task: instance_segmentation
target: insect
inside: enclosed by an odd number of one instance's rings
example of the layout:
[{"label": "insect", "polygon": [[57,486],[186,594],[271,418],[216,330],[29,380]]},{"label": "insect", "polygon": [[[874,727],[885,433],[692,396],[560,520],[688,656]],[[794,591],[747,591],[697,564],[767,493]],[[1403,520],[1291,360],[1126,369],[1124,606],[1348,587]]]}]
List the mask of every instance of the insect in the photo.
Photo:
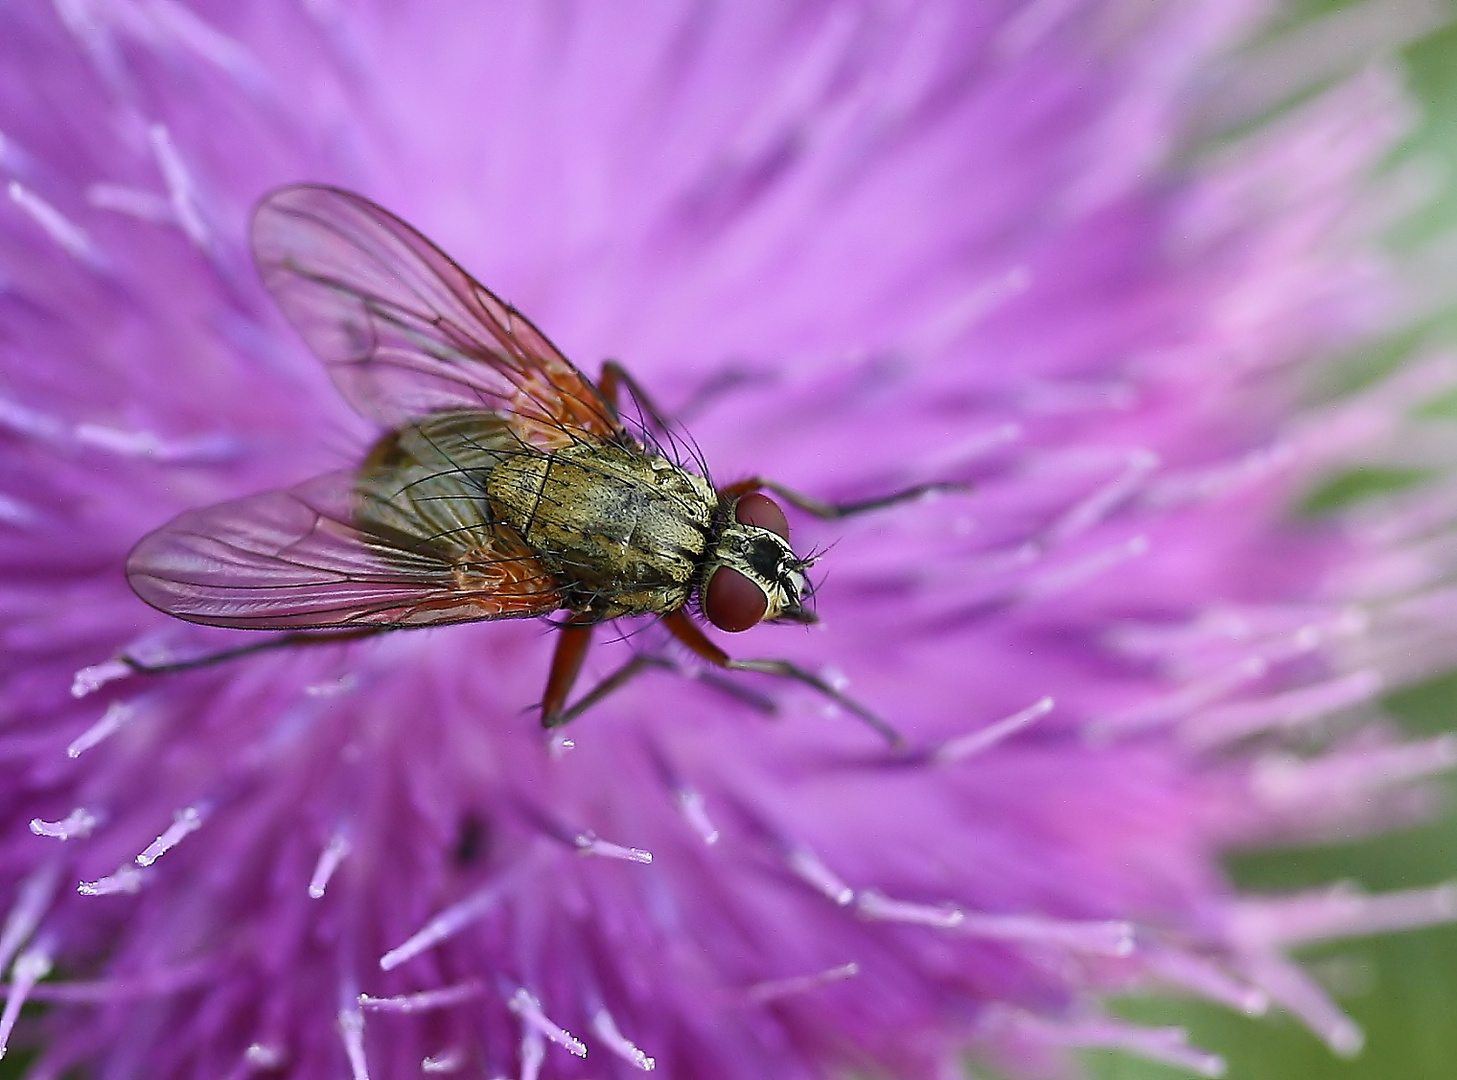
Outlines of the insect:
[{"label": "insect", "polygon": [[806,607],[810,559],[795,555],[785,512],[765,490],[812,514],[831,519],[881,507],[948,485],[925,485],[859,504],[829,505],[757,477],[720,488],[669,458],[644,423],[631,430],[618,410],[624,387],[662,431],[668,426],[623,367],[610,361],[594,385],[525,318],[470,277],[418,231],[364,197],[331,186],[297,185],[274,191],[257,206],[250,231],[254,255],[265,286],[353,407],[385,429],[358,467],[320,476],[294,486],[187,511],[140,541],[125,567],[132,589],[148,604],[180,619],[214,626],[284,632],[266,641],[195,660],[155,664],[125,658],[140,673],[172,671],[281,645],[334,641],[405,628],[558,614],[558,638],[540,708],[543,725],[560,726],[658,660],[640,654],[569,705],[594,627],[622,616],[655,615],[688,650],[715,668],[766,673],[803,683],[845,707],[893,742],[898,738],[889,724],[817,675],[783,659],[731,659],[689,615],[695,610],[722,632],[741,632],[761,622],[814,622]]}]

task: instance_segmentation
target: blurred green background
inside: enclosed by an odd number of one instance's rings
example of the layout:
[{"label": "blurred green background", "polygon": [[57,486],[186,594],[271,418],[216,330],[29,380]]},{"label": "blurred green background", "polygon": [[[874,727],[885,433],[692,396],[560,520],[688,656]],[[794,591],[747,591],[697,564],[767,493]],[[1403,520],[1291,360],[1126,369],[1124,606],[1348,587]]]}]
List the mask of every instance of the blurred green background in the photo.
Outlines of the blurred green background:
[{"label": "blurred green background", "polygon": [[[1311,972],[1330,975],[1341,1005],[1366,1033],[1365,1051],[1352,1060],[1340,1060],[1298,1023],[1280,1014],[1251,1020],[1211,1006],[1168,999],[1123,1002],[1115,1011],[1141,1023],[1186,1026],[1192,1042],[1226,1058],[1230,1080],[1457,1080],[1457,925],[1305,949],[1300,955]],[[1374,892],[1437,884],[1457,877],[1457,779],[1444,781],[1449,807],[1440,819],[1422,828],[1363,842],[1241,856],[1230,866],[1236,882],[1250,890],[1279,892],[1351,880]],[[1457,231],[1457,26],[1447,25],[1404,50],[1409,88],[1423,109],[1420,127],[1396,161],[1418,155],[1444,170],[1442,194],[1393,236],[1394,246],[1416,253]],[[1416,737],[1457,729],[1457,674],[1388,694],[1384,705]],[[1188,1073],[1108,1051],[1085,1055],[1090,1073],[1099,1080],[1170,1080]],[[1320,502],[1358,497],[1382,486],[1379,472],[1328,486]],[[1398,347],[1437,336],[1457,343],[1457,310],[1419,328]],[[1393,349],[1352,360],[1367,371],[1394,360]],[[1350,4],[1323,3],[1299,4],[1301,16],[1312,17]],[[1430,8],[1457,20],[1457,3],[1447,0]],[[1391,2],[1386,9],[1414,10],[1415,4]]]}]

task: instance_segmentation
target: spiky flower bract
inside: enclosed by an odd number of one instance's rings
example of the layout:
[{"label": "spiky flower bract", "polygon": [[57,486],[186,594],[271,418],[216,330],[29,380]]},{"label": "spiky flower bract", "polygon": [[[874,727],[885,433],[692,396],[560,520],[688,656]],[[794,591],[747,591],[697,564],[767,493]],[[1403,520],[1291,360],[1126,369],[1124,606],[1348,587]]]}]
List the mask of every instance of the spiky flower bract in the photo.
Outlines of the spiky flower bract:
[{"label": "spiky flower bract", "polygon": [[[34,1050],[29,1076],[198,1077],[617,1076],[652,1067],[675,1078],[955,1075],[967,1049],[1029,1075],[1065,1066],[1068,1047],[1112,1044],[1214,1074],[1220,1062],[1165,1032],[1126,1027],[1099,1011],[1106,994],[1171,986],[1256,1013],[1273,1000],[1346,1052],[1360,1036],[1285,951],[1308,938],[1442,916],[1448,895],[1238,897],[1217,861],[1234,844],[1384,827],[1422,809],[1410,781],[1452,762],[1447,744],[1402,745],[1369,714],[1383,679],[1433,651],[1371,649],[1373,621],[1397,614],[1408,631],[1451,625],[1444,607],[1418,603],[1435,554],[1412,545],[1426,502],[1384,531],[1293,518],[1291,504],[1319,475],[1392,433],[1442,375],[1424,367],[1318,413],[1299,406],[1326,359],[1390,331],[1403,314],[1376,244],[1384,202],[1370,175],[1408,120],[1399,84],[1377,65],[1322,87],[1232,59],[1259,29],[1263,5],[1242,2],[602,5],[58,2],[0,10],[0,441],[0,616],[4,645],[0,955],[10,983],[0,1034]],[[355,465],[378,433],[348,409],[261,291],[245,250],[248,209],[273,186],[307,179],[361,191],[413,223],[539,324],[586,371],[615,356],[690,430],[719,483],[759,473],[823,498],[859,499],[925,481],[970,481],[976,490],[827,525],[795,517],[796,536],[821,549],[820,629],[762,627],[727,643],[738,655],[783,656],[839,679],[903,730],[913,750],[898,755],[808,691],[737,676],[729,684],[775,704],[776,720],[705,678],[650,625],[599,646],[588,681],[640,651],[676,660],[597,705],[553,746],[535,724],[552,636],[537,623],[481,623],[327,648],[284,650],[149,679],[115,658],[200,656],[239,639],[165,619],[132,596],[121,570],[130,545],[180,511]]]}]

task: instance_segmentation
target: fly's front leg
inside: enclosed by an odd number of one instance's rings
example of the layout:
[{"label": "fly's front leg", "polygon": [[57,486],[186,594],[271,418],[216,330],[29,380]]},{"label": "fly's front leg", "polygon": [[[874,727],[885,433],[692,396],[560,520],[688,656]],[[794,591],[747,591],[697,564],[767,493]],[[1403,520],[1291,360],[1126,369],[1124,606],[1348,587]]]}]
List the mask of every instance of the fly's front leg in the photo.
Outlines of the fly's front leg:
[{"label": "fly's front leg", "polygon": [[880,716],[841,692],[822,678],[786,660],[772,659],[734,659],[706,637],[702,630],[680,609],[663,617],[664,624],[681,643],[706,662],[728,670],[757,672],[793,680],[810,687],[853,714],[881,735],[894,750],[905,746],[901,734]]},{"label": "fly's front leg", "polygon": [[720,488],[720,495],[733,499],[761,490],[772,491],[791,505],[823,520],[841,519],[911,501],[932,493],[951,492],[965,493],[971,490],[973,485],[957,482],[936,482],[917,485],[881,497],[849,503],[830,503],[802,493],[761,477],[754,477]]}]

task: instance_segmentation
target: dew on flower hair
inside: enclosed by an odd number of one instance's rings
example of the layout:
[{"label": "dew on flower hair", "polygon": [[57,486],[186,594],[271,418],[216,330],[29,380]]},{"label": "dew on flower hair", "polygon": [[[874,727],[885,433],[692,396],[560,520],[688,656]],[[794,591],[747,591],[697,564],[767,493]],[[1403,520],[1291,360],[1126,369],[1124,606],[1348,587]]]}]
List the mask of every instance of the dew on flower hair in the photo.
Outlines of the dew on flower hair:
[{"label": "dew on flower hair", "polygon": [[82,698],[96,692],[109,683],[131,676],[134,672],[131,666],[118,658],[80,669],[74,674],[70,690],[71,695],[76,698]]},{"label": "dew on flower hair", "polygon": [[81,807],[76,807],[64,818],[54,821],[47,821],[38,817],[31,820],[29,826],[31,832],[38,836],[54,838],[64,841],[89,837],[101,819],[96,813]]},{"label": "dew on flower hair", "polygon": [[333,834],[319,855],[307,887],[308,895],[314,899],[322,899],[328,884],[335,872],[352,850],[352,844],[341,829]]},{"label": "dew on flower hair", "polygon": [[197,202],[193,180],[166,126],[155,122],[149,129],[148,134],[153,154],[168,190],[170,207],[175,222],[192,243],[205,252],[210,248],[211,235]]},{"label": "dew on flower hair", "polygon": [[75,738],[67,747],[66,754],[69,758],[75,759],[117,732],[136,715],[136,707],[130,703],[118,700],[110,703],[101,718]]},{"label": "dew on flower hair", "polygon": [[628,847],[603,840],[591,833],[578,833],[573,842],[578,852],[585,856],[595,856],[649,865],[653,860],[652,853],[643,849]]},{"label": "dew on flower hair", "polygon": [[460,1048],[456,1047],[424,1058],[421,1062],[421,1072],[432,1075],[444,1075],[454,1073],[460,1070],[466,1064],[466,1057]]},{"label": "dew on flower hair", "polygon": [[140,891],[144,875],[135,865],[129,863],[123,865],[110,874],[98,879],[78,883],[76,890],[78,894],[85,896],[104,896],[124,894],[134,894]]},{"label": "dew on flower hair", "polygon": [[86,231],[68,218],[52,204],[17,180],[11,180],[7,187],[10,200],[70,256],[93,270],[103,270],[105,262],[94,247]]},{"label": "dew on flower hair", "polygon": [[355,1005],[346,1005],[337,1013],[337,1026],[343,1044],[353,1080],[369,1080],[369,1075],[364,1043],[364,1029],[365,1023],[362,1011]]},{"label": "dew on flower hair", "polygon": [[358,1005],[364,1010],[400,1013],[416,1013],[448,1008],[478,998],[483,995],[485,989],[480,982],[473,980],[436,989],[398,996],[382,997],[360,994],[358,998]]},{"label": "dew on flower hair", "polygon": [[1056,705],[1052,696],[1044,696],[1027,707],[977,730],[947,740],[928,753],[929,759],[936,765],[948,765],[982,753],[1023,730],[1050,713]]},{"label": "dew on flower hair", "polygon": [[252,1069],[263,1070],[270,1070],[277,1069],[285,1063],[285,1055],[279,1047],[261,1042],[254,1042],[249,1044],[244,1053],[244,1064]]},{"label": "dew on flower hair", "polygon": [[1178,727],[1179,735],[1187,744],[1202,749],[1208,749],[1270,731],[1286,731],[1322,720],[1335,713],[1371,701],[1380,693],[1384,681],[1378,672],[1367,668],[1317,684],[1263,697],[1256,700],[1225,705],[1196,714]]},{"label": "dew on flower hair", "polygon": [[788,997],[811,992],[820,988],[858,976],[861,970],[859,963],[852,961],[809,975],[796,976],[760,982],[749,987],[746,992],[746,997],[752,1004],[761,1005]]},{"label": "dew on flower hair", "polygon": [[951,904],[937,905],[894,899],[875,889],[861,889],[856,899],[856,914],[867,921],[890,922],[918,925],[939,929],[952,929],[962,926],[967,914],[960,908]]},{"label": "dew on flower hair", "polygon": [[[851,681],[848,675],[840,668],[831,664],[820,666],[818,676],[829,686],[838,693],[842,693],[850,689]],[[824,626],[822,621],[812,625],[819,626]],[[839,709],[832,715],[839,715]]]},{"label": "dew on flower hair", "polygon": [[9,1039],[22,1007],[37,983],[48,975],[52,968],[52,957],[47,949],[40,947],[32,947],[16,957],[9,974],[9,985],[4,1008],[0,1015],[0,1058],[4,1058],[8,1045]]},{"label": "dew on flower hair", "polygon": [[838,906],[847,906],[855,899],[855,891],[813,852],[802,846],[795,846],[788,851],[786,858],[790,870],[798,877]]},{"label": "dew on flower hair", "polygon": [[721,838],[721,832],[708,815],[704,796],[696,789],[685,787],[676,787],[672,789],[673,798],[682,815],[696,835],[707,845],[711,846],[717,844]]},{"label": "dew on flower hair", "polygon": [[209,809],[205,806],[188,806],[175,811],[173,823],[139,854],[135,858],[135,863],[140,867],[149,867],[187,836],[201,828],[207,817]]},{"label": "dew on flower hair", "polygon": [[587,1057],[587,1046],[568,1031],[546,1016],[538,999],[524,988],[517,987],[507,1000],[507,1007],[521,1019],[528,1032],[535,1032],[579,1058]]},{"label": "dew on flower hair", "polygon": [[0,930],[0,970],[4,970],[37,928],[54,900],[61,878],[60,868],[54,863],[46,862],[25,878],[17,891],[16,897]]},{"label": "dew on flower hair", "polygon": [[1227,1065],[1221,1057],[1189,1045],[1187,1031],[1181,1027],[1148,1027],[1101,1015],[1077,1016],[1061,1019],[1038,1015],[1014,1007],[996,1006],[982,1022],[987,1031],[1002,1030],[1017,1035],[1030,1036],[1040,1043],[1079,1049],[1114,1049],[1212,1078],[1224,1077]]},{"label": "dew on flower hair", "polygon": [[610,1052],[643,1072],[655,1070],[656,1060],[647,1054],[625,1037],[618,1028],[613,1017],[605,1007],[599,1007],[592,1016],[591,1025],[593,1032]]}]

